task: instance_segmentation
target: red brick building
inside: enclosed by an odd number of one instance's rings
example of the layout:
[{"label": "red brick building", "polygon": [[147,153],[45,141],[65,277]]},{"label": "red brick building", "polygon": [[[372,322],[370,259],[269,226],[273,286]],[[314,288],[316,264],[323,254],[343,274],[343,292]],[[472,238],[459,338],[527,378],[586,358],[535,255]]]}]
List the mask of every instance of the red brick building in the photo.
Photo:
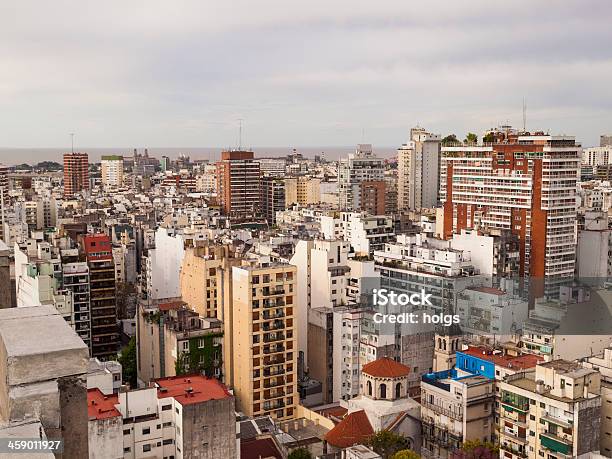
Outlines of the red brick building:
[{"label": "red brick building", "polygon": [[89,172],[88,153],[64,153],[64,197],[71,197],[80,191],[89,190]]}]

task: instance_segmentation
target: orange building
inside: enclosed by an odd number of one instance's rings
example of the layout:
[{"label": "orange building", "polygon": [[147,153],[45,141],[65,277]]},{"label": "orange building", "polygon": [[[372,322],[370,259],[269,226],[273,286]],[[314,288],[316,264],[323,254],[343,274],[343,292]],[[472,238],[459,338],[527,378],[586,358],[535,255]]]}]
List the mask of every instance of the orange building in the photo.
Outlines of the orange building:
[{"label": "orange building", "polygon": [[494,132],[494,142],[486,145],[446,146],[442,148],[441,171],[441,199],[444,210],[443,235],[448,238],[464,229],[496,228],[509,230],[518,236],[520,243],[520,275],[543,280],[547,288],[572,277],[575,269],[576,245],[576,186],[579,170],[579,147],[576,143],[574,137],[545,135],[541,133],[520,135],[514,131]]},{"label": "orange building", "polygon": [[83,153],[72,152],[64,154],[64,197],[71,197],[78,192],[86,190],[89,190],[89,172],[88,153]]}]

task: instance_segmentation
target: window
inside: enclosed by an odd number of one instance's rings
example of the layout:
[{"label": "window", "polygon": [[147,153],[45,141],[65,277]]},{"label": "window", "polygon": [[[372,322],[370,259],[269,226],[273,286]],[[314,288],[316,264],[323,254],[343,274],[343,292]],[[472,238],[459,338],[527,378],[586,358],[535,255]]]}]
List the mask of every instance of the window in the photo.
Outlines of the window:
[{"label": "window", "polygon": [[123,453],[128,453],[132,450],[131,449],[130,447],[124,447],[123,451],[125,452]]},{"label": "window", "polygon": [[560,386],[562,389],[565,388],[565,379],[561,378],[560,381]]},{"label": "window", "polygon": [[143,452],[150,452],[151,450],[151,446],[150,444],[146,444],[144,445],[143,446]]},{"label": "window", "polygon": [[166,411],[171,410],[172,406],[173,405],[167,404],[169,405],[162,405],[162,411]]},{"label": "window", "polygon": [[142,430],[142,434],[145,435],[151,434],[150,433],[150,428],[143,428]]},{"label": "window", "polygon": [[131,432],[131,430],[129,429],[124,429],[123,432],[124,435],[129,435]]},{"label": "window", "polygon": [[173,444],[173,439],[164,439],[163,441],[163,445],[168,445]]},{"label": "window", "polygon": [[183,341],[182,343],[182,347],[183,351],[188,351],[189,349],[189,342],[187,341]]},{"label": "window", "polygon": [[380,398],[385,399],[387,398],[386,389],[387,389],[386,384],[382,383],[384,384],[380,384]]},{"label": "window", "polygon": [[163,427],[170,427],[172,426],[172,422],[170,421],[171,422],[167,422],[163,423]]}]

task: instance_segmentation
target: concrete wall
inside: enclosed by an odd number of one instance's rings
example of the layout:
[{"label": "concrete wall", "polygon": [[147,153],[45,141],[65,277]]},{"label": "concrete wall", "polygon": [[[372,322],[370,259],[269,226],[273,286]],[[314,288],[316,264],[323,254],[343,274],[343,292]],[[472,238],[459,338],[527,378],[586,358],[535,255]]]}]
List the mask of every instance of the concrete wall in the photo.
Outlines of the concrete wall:
[{"label": "concrete wall", "polygon": [[124,457],[123,448],[123,443],[122,420],[120,416],[107,419],[93,420],[88,421],[89,451],[89,459],[118,459]]},{"label": "concrete wall", "polygon": [[65,442],[63,457],[72,459],[87,458],[88,452],[86,372],[89,358],[88,348],[52,306],[32,307],[0,310],[0,418],[5,422],[41,421],[47,437],[70,439]]},{"label": "concrete wall", "polygon": [[188,459],[195,458],[212,459],[237,457],[236,444],[236,433],[235,400],[233,396],[218,400],[213,400],[203,403],[182,406],[183,450],[183,458]]}]

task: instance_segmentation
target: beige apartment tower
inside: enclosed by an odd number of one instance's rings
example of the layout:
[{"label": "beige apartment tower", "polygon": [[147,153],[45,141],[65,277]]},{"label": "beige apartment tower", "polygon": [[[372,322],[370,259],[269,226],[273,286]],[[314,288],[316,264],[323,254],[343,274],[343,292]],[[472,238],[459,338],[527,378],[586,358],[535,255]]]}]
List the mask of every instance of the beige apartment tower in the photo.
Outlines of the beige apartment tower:
[{"label": "beige apartment tower", "polygon": [[398,210],[418,210],[424,208],[432,208],[437,207],[439,183],[439,167],[441,143],[440,136],[429,133],[424,128],[416,127],[410,130],[410,140],[397,150],[398,168]]},{"label": "beige apartment tower", "polygon": [[188,248],[185,253],[181,266],[180,279],[181,298],[191,306],[201,317],[222,319],[223,299],[220,286],[222,269],[229,269],[233,266],[240,264],[240,259],[235,257],[234,248],[230,245],[208,245]]},{"label": "beige apartment tower", "polygon": [[321,179],[310,177],[291,177],[285,179],[285,202],[287,206],[294,204],[298,204],[302,206],[306,206],[312,204],[318,204],[321,200],[321,193],[320,189]]},{"label": "beige apartment tower", "polygon": [[297,341],[294,323],[294,309],[297,305],[296,296],[297,267],[287,264],[271,264],[263,263],[259,265],[232,267],[233,314],[231,330],[233,347],[227,354],[233,361],[233,387],[238,400],[238,409],[248,416],[256,416],[269,415],[278,420],[292,419],[296,414],[296,407],[299,401],[297,386]]},{"label": "beige apartment tower", "polygon": [[115,189],[121,187],[123,184],[124,171],[123,166],[123,156],[119,155],[107,155],[101,157],[101,178],[104,188],[109,189]]}]

